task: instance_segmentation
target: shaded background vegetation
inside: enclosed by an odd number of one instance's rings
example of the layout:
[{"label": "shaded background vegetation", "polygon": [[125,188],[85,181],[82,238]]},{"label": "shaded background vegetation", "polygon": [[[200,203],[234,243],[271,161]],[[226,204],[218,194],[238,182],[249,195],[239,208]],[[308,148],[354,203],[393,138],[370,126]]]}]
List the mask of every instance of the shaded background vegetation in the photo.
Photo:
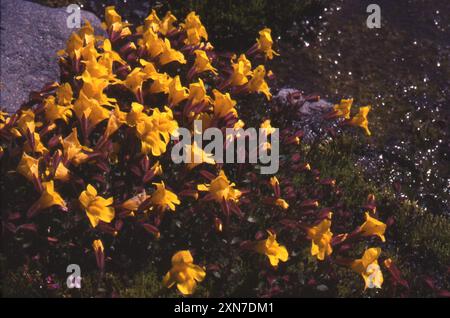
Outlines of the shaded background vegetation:
[{"label": "shaded background vegetation", "polygon": [[[309,159],[326,176],[333,177],[348,195],[343,199],[347,209],[356,211],[369,193],[375,193],[382,218],[394,217],[394,223],[387,234],[388,244],[383,253],[395,260],[409,281],[417,287],[409,296],[438,296],[425,284],[426,277],[434,277],[441,288],[449,288],[450,257],[449,156],[450,143],[448,128],[450,112],[449,101],[450,4],[446,1],[404,0],[397,1],[377,0],[382,9],[382,29],[368,29],[365,24],[367,14],[365,9],[370,1],[267,1],[261,0],[239,1],[129,1],[125,3],[111,0],[104,3],[116,5],[120,13],[132,22],[141,21],[154,6],[161,14],[170,8],[180,19],[191,9],[200,14],[214,45],[222,49],[240,48],[244,50],[254,42],[258,30],[265,26],[271,27],[281,57],[273,62],[272,67],[277,76],[274,91],[282,87],[295,87],[310,93],[315,92],[334,102],[343,97],[353,97],[357,105],[373,104],[373,110],[370,116],[373,137],[356,139],[351,135],[311,146],[305,145]],[[9,276],[3,283],[8,295],[26,291],[35,296],[72,295],[77,296],[107,295],[152,297],[159,296],[174,296],[173,291],[159,289],[161,273],[156,271],[154,259],[138,272],[117,276],[111,273],[101,280],[94,275],[85,277],[85,285],[81,291],[42,289],[40,285],[29,288],[30,279],[20,271]],[[326,282],[331,289],[322,293],[303,284],[310,295],[359,296],[361,287],[359,277],[343,268],[341,279],[335,291],[330,277],[318,277],[319,281]],[[237,264],[233,280],[243,284],[224,288],[227,295],[243,295],[257,278],[258,273],[249,270],[251,264]],[[301,281],[316,264],[306,257],[304,262],[290,265],[288,270],[297,273]],[[79,0],[80,4],[102,17],[104,6],[97,1]],[[196,296],[207,296],[214,287],[206,280]],[[43,280],[43,269],[33,267],[25,272]],[[60,6],[73,1],[44,0],[38,1],[47,5]],[[296,185],[300,187],[307,181],[298,179]],[[383,295],[388,296],[391,291],[387,287]],[[377,296],[375,291],[366,295]]]}]

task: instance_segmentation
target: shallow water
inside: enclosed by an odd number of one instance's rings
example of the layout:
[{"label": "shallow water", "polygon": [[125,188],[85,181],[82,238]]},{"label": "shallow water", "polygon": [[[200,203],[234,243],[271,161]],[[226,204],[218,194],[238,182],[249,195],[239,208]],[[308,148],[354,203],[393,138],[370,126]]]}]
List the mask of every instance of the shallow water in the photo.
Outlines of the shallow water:
[{"label": "shallow water", "polygon": [[282,55],[274,67],[278,76],[278,85],[301,88],[309,93],[315,92],[332,101],[337,101],[342,97],[353,97],[355,106],[373,105],[369,120],[373,136],[360,151],[358,163],[366,172],[368,178],[384,185],[394,185],[400,196],[407,195],[432,212],[450,214],[449,191],[450,186],[449,161],[450,142],[448,129],[450,112],[449,100],[450,3],[445,1],[377,1],[381,8],[382,25],[380,29],[369,29],[366,25],[368,1],[333,1],[315,21],[304,20],[303,25],[308,31],[298,33],[297,41],[283,41],[283,36],[278,38]]}]

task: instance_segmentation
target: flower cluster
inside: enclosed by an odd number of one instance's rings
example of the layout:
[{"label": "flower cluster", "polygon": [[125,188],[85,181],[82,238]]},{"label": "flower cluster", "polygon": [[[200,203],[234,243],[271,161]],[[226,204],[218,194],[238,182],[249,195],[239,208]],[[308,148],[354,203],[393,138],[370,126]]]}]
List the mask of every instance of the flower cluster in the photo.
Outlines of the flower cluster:
[{"label": "flower cluster", "polygon": [[[0,132],[2,164],[1,177],[21,186],[7,190],[12,199],[4,207],[6,236],[16,238],[28,230],[30,245],[39,241],[29,256],[48,255],[49,250],[66,247],[87,251],[89,246],[100,269],[120,266],[120,254],[138,241],[168,241],[164,255],[172,255],[172,267],[163,278],[163,285],[169,287],[175,285],[183,295],[192,294],[198,284],[204,280],[208,272],[227,271],[226,265],[215,264],[214,252],[218,248],[231,259],[237,254],[244,259],[247,252],[266,255],[270,272],[276,273],[281,264],[298,258],[289,251],[310,244],[310,255],[324,262],[336,255],[336,262],[352,269],[364,278],[366,288],[381,287],[383,278],[378,261],[381,248],[368,248],[359,260],[342,257],[356,241],[377,236],[384,242],[386,225],[378,219],[375,209],[367,210],[363,224],[352,231],[336,234],[333,228],[335,216],[342,223],[343,213],[322,205],[322,198],[339,193],[333,180],[322,179],[318,172],[300,158],[301,129],[282,126],[280,137],[284,154],[279,177],[258,177],[256,164],[220,164],[194,142],[187,149],[188,153],[202,158],[201,163],[173,164],[169,154],[180,126],[194,131],[193,120],[202,120],[202,128],[238,129],[247,124],[263,127],[269,136],[273,131],[272,123],[287,125],[289,113],[262,118],[253,113],[266,114],[265,104],[272,96],[268,83],[274,75],[263,64],[280,54],[274,51],[270,28],[262,29],[254,47],[239,55],[216,52],[199,17],[192,11],[181,23],[169,12],[161,19],[153,10],[141,26],[133,26],[125,22],[113,7],[106,7],[104,26],[107,37],[96,35],[88,22],[68,39],[66,50],[60,51],[61,83],[53,83],[32,94],[30,102],[12,116],[0,113]],[[350,119],[351,100],[342,100],[329,117],[344,117],[350,124],[363,127],[369,135],[367,116],[371,107],[361,107],[358,114]],[[297,190],[291,179],[292,174],[307,176],[317,187]],[[173,239],[175,216],[178,215],[179,241]],[[249,98],[259,99],[259,110],[249,106]],[[195,265],[191,251],[198,255],[205,266]],[[236,137],[226,136],[224,143]],[[263,220],[255,224],[255,215]],[[271,295],[277,293],[269,288],[267,292]]]}]

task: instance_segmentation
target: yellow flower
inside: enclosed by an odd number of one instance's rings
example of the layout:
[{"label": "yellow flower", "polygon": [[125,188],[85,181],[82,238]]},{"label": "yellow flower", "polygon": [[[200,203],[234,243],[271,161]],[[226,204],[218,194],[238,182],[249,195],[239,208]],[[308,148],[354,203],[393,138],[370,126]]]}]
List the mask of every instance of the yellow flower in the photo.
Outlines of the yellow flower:
[{"label": "yellow flower", "polygon": [[358,273],[362,276],[365,282],[365,289],[370,288],[381,288],[383,281],[383,275],[377,260],[381,252],[381,248],[368,248],[364,253],[363,257],[360,259],[354,260],[350,265],[353,270]]},{"label": "yellow flower", "polygon": [[110,223],[114,219],[115,211],[113,207],[109,207],[113,204],[113,197],[106,199],[102,197],[97,195],[97,191],[92,185],[88,184],[86,190],[81,193],[79,197],[79,201],[84,209],[89,220],[94,229],[101,220],[106,223]]},{"label": "yellow flower", "polygon": [[109,81],[106,79],[93,77],[89,72],[85,71],[82,76],[83,84],[80,94],[82,91],[88,99],[95,99],[100,105],[104,105],[113,106],[112,102],[116,102],[115,98],[110,98],[103,92],[105,88],[109,85]]},{"label": "yellow flower", "polygon": [[121,17],[116,11],[114,6],[107,6],[105,9],[105,21],[108,27],[109,27],[115,23],[120,23],[122,22],[122,18]]},{"label": "yellow flower", "polygon": [[95,62],[100,55],[95,46],[95,42],[91,42],[85,46],[81,49],[81,57],[82,63],[85,63],[86,61],[95,60]]},{"label": "yellow flower", "polygon": [[[289,208],[289,205],[284,199],[280,198],[280,188],[278,179],[274,176],[272,177],[271,177],[269,182],[273,189],[275,195],[275,199],[273,203],[277,206],[278,206],[284,209],[285,210]],[[268,144],[269,148],[270,150],[270,144]]]},{"label": "yellow flower", "polygon": [[182,86],[179,75],[176,76],[176,77],[172,79],[169,85],[168,99],[170,107],[171,106],[175,106],[179,104],[182,101],[188,98],[189,95],[188,90],[186,87]]},{"label": "yellow flower", "polygon": [[201,79],[196,83],[191,83],[189,86],[189,95],[188,99],[190,100],[193,105],[198,104],[204,102],[211,103],[212,101],[210,97],[206,95],[206,89],[202,80]]},{"label": "yellow flower", "polygon": [[[45,174],[47,177],[51,175],[52,171],[54,174],[53,179],[58,180],[65,182],[69,180],[70,178],[70,170],[64,165],[62,161],[59,161],[58,165],[55,170],[53,161],[50,161],[50,162],[47,168],[46,166]],[[62,151],[58,149],[55,153],[55,156],[57,153],[57,156],[61,157],[62,155]]]},{"label": "yellow flower", "polygon": [[184,56],[182,52],[176,50],[171,48],[171,44],[169,40],[167,38],[165,39],[164,40],[164,44],[163,51],[159,57],[159,61],[161,65],[165,65],[171,62],[176,61],[182,64],[186,64],[186,61]]},{"label": "yellow flower", "polygon": [[145,78],[151,78],[154,76],[159,74],[155,67],[154,63],[146,61],[147,60],[141,59],[139,61],[143,68],[141,71],[148,77]]},{"label": "yellow flower", "polygon": [[90,98],[86,96],[82,89],[78,98],[74,105],[73,109],[77,117],[81,120],[84,116],[87,120],[93,127],[109,117],[110,112],[106,108],[102,107],[96,99]]},{"label": "yellow flower", "polygon": [[217,69],[212,66],[209,58],[204,50],[196,50],[194,51],[195,57],[194,66],[193,66],[195,70],[195,73],[199,73],[207,71],[211,71],[216,75],[218,74]]},{"label": "yellow flower", "polygon": [[146,30],[144,33],[141,41],[138,42],[139,45],[144,48],[151,58],[154,58],[160,55],[163,51],[165,47],[165,44],[163,39],[159,38],[159,36],[151,29]]},{"label": "yellow flower", "polygon": [[119,129],[122,125],[122,124],[126,123],[126,119],[127,113],[121,111],[118,105],[115,108],[110,114],[105,132],[105,137],[109,137],[110,136]]},{"label": "yellow flower", "polygon": [[85,70],[88,74],[94,78],[102,79],[110,81],[115,81],[115,76],[112,70],[113,60],[107,56],[103,56],[102,58],[98,60],[94,57],[92,57],[87,60],[82,62],[85,64]]},{"label": "yellow flower", "polygon": [[82,27],[78,30],[78,35],[87,43],[85,44],[90,44],[94,42],[95,38],[94,33],[94,29],[90,23],[87,19],[84,19],[84,23]]},{"label": "yellow flower", "polygon": [[274,176],[270,178],[269,182],[272,187],[276,187],[279,186],[279,181],[276,176]]},{"label": "yellow flower", "polygon": [[335,104],[333,108],[336,113],[335,112],[335,116],[340,117],[344,117],[342,118],[349,119],[350,117],[350,112],[353,101],[353,99],[341,99],[340,104]]},{"label": "yellow flower", "polygon": [[201,184],[196,187],[200,191],[209,191],[209,193],[216,202],[222,203],[223,200],[237,202],[242,194],[240,190],[234,189],[235,183],[230,183],[223,170],[221,170],[219,174],[216,178],[212,180],[210,184]]},{"label": "yellow flower", "polygon": [[235,124],[234,123],[233,129],[237,130],[243,128],[244,128],[245,124],[242,120],[239,119]]},{"label": "yellow flower", "polygon": [[258,50],[262,51],[266,56],[268,59],[272,59],[274,54],[275,55],[280,55],[272,49],[273,41],[271,35],[271,29],[267,28],[262,29],[264,30],[259,31],[259,35],[260,35],[259,39],[257,39],[257,44]]},{"label": "yellow flower", "polygon": [[179,291],[184,295],[188,295],[192,294],[195,290],[197,283],[203,281],[206,275],[205,270],[201,267],[193,263],[193,258],[189,250],[183,250],[174,254],[172,258],[172,267],[168,273],[164,276],[163,281],[163,285],[168,288],[170,288],[176,283]]},{"label": "yellow flower", "polygon": [[129,73],[124,81],[120,82],[124,85],[137,96],[139,95],[142,90],[142,85],[144,81],[148,79],[148,75],[142,71],[141,67],[136,67]]},{"label": "yellow flower", "polygon": [[28,140],[24,145],[24,150],[27,152],[34,152],[43,154],[48,153],[48,150],[41,141],[40,136],[38,133],[34,132],[33,134],[34,142],[34,148],[33,150]]},{"label": "yellow flower", "polygon": [[270,264],[274,267],[278,266],[279,261],[286,262],[289,256],[288,252],[285,246],[279,244],[276,240],[276,234],[275,234],[267,230],[268,234],[268,238],[260,241],[256,244],[255,249],[257,253],[264,254],[269,258]]},{"label": "yellow flower", "polygon": [[4,112],[0,110],[0,122],[6,122],[6,121],[8,117],[8,113],[6,112]]},{"label": "yellow flower", "polygon": [[270,92],[270,88],[269,88],[267,83],[264,78],[266,73],[265,67],[263,65],[259,65],[253,72],[253,76],[252,77],[248,83],[248,86],[249,92],[254,92],[263,93],[266,97],[269,101],[270,100],[272,96]]},{"label": "yellow flower", "polygon": [[122,208],[126,209],[130,211],[136,211],[142,203],[150,197],[149,195],[144,192],[142,192],[131,198],[122,203]]},{"label": "yellow flower", "polygon": [[95,254],[97,264],[100,269],[103,270],[104,266],[104,247],[102,241],[99,239],[97,239],[93,241],[92,246],[93,249]]},{"label": "yellow flower", "polygon": [[112,63],[113,61],[118,62],[122,64],[126,64],[126,63],[120,56],[117,52],[113,50],[112,45],[109,39],[104,39],[102,47],[104,52],[102,55],[101,60],[105,59],[106,60],[110,61],[112,62],[106,63],[101,63],[105,65],[109,65],[110,65],[109,69],[109,71],[113,76],[112,72]]},{"label": "yellow flower", "polygon": [[126,27],[130,24],[123,22],[122,23],[122,19],[120,15],[115,11],[115,7],[113,6],[107,6],[105,9],[105,23],[102,23],[102,27],[107,29],[112,28],[113,32],[118,33],[121,37],[126,36],[131,34],[130,28]]},{"label": "yellow flower", "polygon": [[64,84],[59,86],[56,90],[56,94],[57,100],[59,105],[70,105],[72,101],[73,97],[73,91],[71,85],[68,83],[64,83]]},{"label": "yellow flower", "polygon": [[98,252],[103,253],[104,251],[104,246],[101,240],[97,239],[95,241],[94,239],[92,246],[95,253],[100,253]]},{"label": "yellow flower", "polygon": [[176,208],[175,205],[179,205],[180,201],[175,193],[171,192],[171,191],[166,189],[165,186],[164,182],[160,182],[162,183],[153,183],[153,185],[157,186],[155,191],[152,195],[150,201],[152,205],[156,206],[163,211],[167,209],[173,210],[174,212]]},{"label": "yellow flower", "polygon": [[16,123],[16,124],[21,135],[26,136],[28,129],[32,134],[33,132],[34,134],[37,123],[35,123],[35,116],[34,112],[30,109],[30,110],[22,110],[19,118]]},{"label": "yellow flower", "polygon": [[385,242],[385,238],[384,234],[386,229],[386,224],[370,216],[369,212],[365,212],[366,221],[360,226],[359,232],[360,232],[362,236],[371,236],[375,235],[379,237],[382,241],[383,242]]},{"label": "yellow flower", "polygon": [[70,36],[66,44],[66,50],[64,50],[58,51],[58,55],[64,55],[66,52],[70,58],[74,60],[79,60],[81,56],[81,51],[83,47],[83,40],[78,34],[74,32]]},{"label": "yellow flower", "polygon": [[[208,113],[204,112],[201,112],[194,117],[194,121],[195,120],[201,121],[202,125],[202,129],[201,133],[203,133],[206,129],[211,127],[212,119],[212,115]],[[199,127],[192,127],[195,129]],[[198,130],[195,132],[200,133]]]},{"label": "yellow flower", "polygon": [[227,117],[226,116],[231,113],[235,116],[233,117],[237,117],[237,112],[235,108],[236,104],[236,101],[232,99],[229,93],[222,94],[221,92],[215,89],[213,90],[214,98],[213,107],[214,111],[214,115],[219,118]]},{"label": "yellow flower", "polygon": [[195,141],[194,141],[192,145],[186,145],[186,152],[190,157],[190,158],[187,164],[188,169],[192,169],[199,165],[203,163],[211,164],[215,164],[215,161],[212,154],[208,153],[207,153],[197,145]]},{"label": "yellow flower", "polygon": [[162,175],[163,171],[162,166],[158,160],[152,167],[151,170],[153,171],[154,175]]},{"label": "yellow flower", "polygon": [[202,24],[198,15],[196,15],[194,11],[189,13],[184,22],[180,24],[183,29],[186,30],[187,37],[184,42],[188,45],[199,45],[203,38],[206,42],[208,39],[208,35],[206,29]]},{"label": "yellow flower", "polygon": [[349,122],[351,125],[358,126],[364,129],[366,133],[366,135],[370,136],[372,134],[371,133],[368,127],[368,120],[367,116],[371,108],[371,106],[365,106],[359,108],[359,111]]},{"label": "yellow flower", "polygon": [[271,125],[271,121],[270,119],[266,119],[260,126],[260,128],[265,129],[264,132],[266,136],[268,136],[273,133],[275,132],[275,127],[274,129]]},{"label": "yellow flower", "polygon": [[164,36],[173,31],[177,29],[176,28],[173,24],[177,19],[169,10],[161,21],[159,25],[159,32]]},{"label": "yellow flower", "polygon": [[129,24],[123,23],[114,23],[112,26],[112,30],[115,34],[119,34],[119,38],[123,38],[132,34],[130,29],[128,27],[124,27]]},{"label": "yellow flower", "polygon": [[57,167],[56,169],[54,178],[57,180],[66,181],[68,181],[70,177],[70,170],[61,162],[60,162]]},{"label": "yellow flower", "polygon": [[145,154],[149,154],[150,153],[155,156],[159,156],[166,152],[166,148],[168,141],[162,140],[160,136],[159,131],[154,130],[154,126],[151,120],[147,118],[146,120],[138,124],[137,124],[136,128],[138,136],[141,140],[141,152]]},{"label": "yellow flower", "polygon": [[88,152],[92,152],[92,149],[81,145],[78,139],[77,132],[77,128],[73,128],[72,133],[61,141],[64,151],[65,155],[66,155],[68,160],[73,162],[76,166],[84,162],[88,159],[88,155],[84,151]]},{"label": "yellow flower", "polygon": [[226,137],[226,143],[230,143],[233,142],[234,139],[237,138],[241,137],[241,134],[240,129],[243,129],[245,125],[245,124],[240,118],[233,126],[233,131],[230,133],[226,133],[225,139]]},{"label": "yellow flower", "polygon": [[248,76],[252,76],[253,74],[252,70],[251,69],[251,62],[246,58],[245,54],[241,54],[236,63],[232,63],[232,71],[233,69],[230,79],[230,84],[234,86],[240,86],[245,84],[248,83]]},{"label": "yellow flower", "polygon": [[66,203],[63,199],[54,189],[54,185],[53,181],[48,181],[50,182],[44,182],[42,183],[44,190],[41,195],[39,199],[35,204],[37,210],[45,209],[55,205],[59,206],[65,210],[67,209]]},{"label": "yellow flower", "polygon": [[144,26],[145,30],[151,29],[152,30],[155,32],[157,32],[159,31],[159,27],[161,22],[155,10],[153,9],[151,13],[145,18],[144,22]]},{"label": "yellow flower", "polygon": [[312,256],[316,256],[318,260],[324,260],[326,255],[330,256],[332,252],[331,241],[333,234],[330,230],[331,224],[331,219],[332,213],[329,213],[329,218],[324,220],[317,225],[313,227],[308,229],[307,234],[308,234],[308,238],[312,240],[311,253]]},{"label": "yellow flower", "polygon": [[166,152],[166,147],[170,140],[170,135],[175,134],[178,127],[177,121],[173,119],[173,112],[167,107],[165,107],[165,112],[160,112],[159,109],[154,109],[152,116],[146,116],[142,122],[137,123],[136,129],[138,137],[141,139],[141,152],[145,154],[151,153],[155,156],[159,156]]},{"label": "yellow flower", "polygon": [[143,105],[136,102],[131,103],[131,109],[129,113],[126,115],[126,119],[127,125],[131,126],[132,127],[136,126],[140,122],[144,121],[147,116],[144,112],[143,114],[144,107]]},{"label": "yellow flower", "polygon": [[150,76],[150,77],[153,81],[153,82],[150,87],[149,91],[154,94],[159,93],[161,93],[168,94],[170,89],[169,87],[172,81],[172,78],[166,73],[155,73]]},{"label": "yellow flower", "polygon": [[281,198],[277,198],[275,201],[275,205],[276,205],[284,209],[285,210],[289,208],[289,204],[283,199]]},{"label": "yellow flower", "polygon": [[30,156],[26,153],[24,152],[17,168],[17,172],[24,176],[26,178],[30,181],[33,182],[34,178],[38,178],[39,172],[39,159],[36,159]]},{"label": "yellow flower", "polygon": [[45,116],[48,122],[53,124],[55,120],[61,119],[65,122],[67,123],[68,121],[68,117],[71,117],[72,113],[71,108],[70,106],[63,106],[56,104],[56,101],[54,96],[49,96],[44,100]]}]

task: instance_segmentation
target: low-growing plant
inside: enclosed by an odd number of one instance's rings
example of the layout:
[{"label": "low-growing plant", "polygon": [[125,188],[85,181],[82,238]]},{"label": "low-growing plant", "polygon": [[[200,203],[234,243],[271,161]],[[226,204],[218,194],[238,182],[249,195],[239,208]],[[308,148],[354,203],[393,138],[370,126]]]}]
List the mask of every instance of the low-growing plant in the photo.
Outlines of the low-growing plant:
[{"label": "low-growing plant", "polygon": [[[342,272],[363,277],[357,284],[359,296],[363,290],[383,287],[383,272],[390,272],[390,281],[404,289],[409,287],[394,262],[383,255],[382,248],[389,238],[388,225],[381,221],[374,194],[369,193],[358,211],[352,210],[343,200],[345,189],[338,186],[333,178],[323,177],[312,161],[308,162],[302,147],[303,130],[292,123],[301,115],[294,106],[281,107],[269,102],[272,96],[268,83],[275,75],[264,66],[279,54],[274,49],[270,28],[261,29],[257,42],[244,53],[238,55],[218,52],[208,40],[208,34],[198,15],[191,11],[181,23],[169,11],[161,20],[153,10],[141,26],[133,26],[123,21],[113,7],[106,7],[104,27],[108,37],[97,36],[88,22],[69,38],[66,49],[60,52],[61,82],[48,84],[41,91],[31,94],[30,101],[11,117],[3,113],[0,126],[2,213],[4,251],[8,268],[39,268],[39,277],[45,279],[47,288],[58,290],[65,281],[67,264],[78,264],[99,296],[114,296],[111,291],[117,279],[109,273],[119,273],[119,281],[131,277],[148,291],[126,289],[119,292],[118,296],[171,296],[160,291],[175,286],[182,295],[193,295],[198,284],[202,296],[299,296],[338,293]],[[260,165],[247,163],[218,163],[203,149],[192,143],[186,150],[203,158],[200,163],[175,164],[170,155],[179,126],[194,131],[193,120],[200,120],[205,128],[215,127],[225,133],[227,128],[262,127],[269,136],[280,128],[280,170],[277,176],[260,175]],[[347,98],[336,105],[323,117],[340,125],[361,127],[370,136],[368,117],[370,106],[361,106],[356,114],[351,111],[353,100]],[[289,96],[314,103],[319,97]],[[222,143],[227,145],[237,136],[226,134]],[[331,128],[326,130],[327,138],[334,138],[338,133]],[[134,275],[151,267],[151,274]],[[98,268],[98,281],[89,276]],[[271,142],[261,145],[270,150]]]}]

